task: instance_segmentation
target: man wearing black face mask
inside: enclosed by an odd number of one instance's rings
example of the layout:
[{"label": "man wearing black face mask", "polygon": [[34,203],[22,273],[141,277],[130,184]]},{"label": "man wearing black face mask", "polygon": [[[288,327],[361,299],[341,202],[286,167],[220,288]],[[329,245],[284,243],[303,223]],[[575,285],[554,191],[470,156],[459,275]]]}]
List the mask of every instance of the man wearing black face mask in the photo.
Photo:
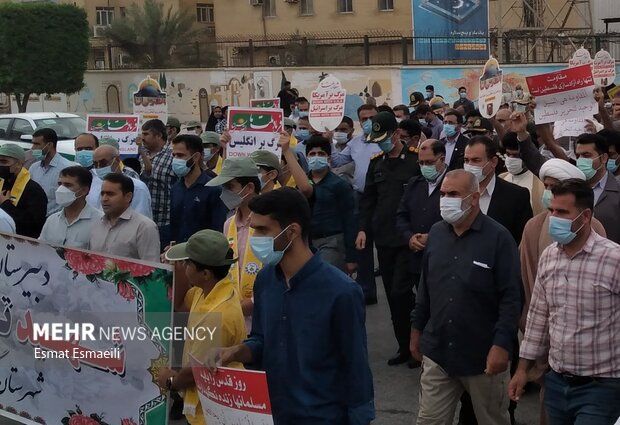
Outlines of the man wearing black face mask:
[{"label": "man wearing black face mask", "polygon": [[0,207],[14,220],[17,234],[34,238],[38,238],[46,219],[47,203],[47,197],[41,186],[31,179],[28,171],[23,166],[25,159],[25,154],[22,148],[14,144],[0,145]]},{"label": "man wearing black face mask", "polygon": [[179,135],[172,142],[173,170],[179,179],[172,187],[170,200],[171,204],[170,218],[171,228],[171,241],[178,243],[187,241],[191,235],[201,230],[209,229],[221,232],[226,219],[227,209],[220,199],[221,188],[204,186],[211,178],[201,167],[203,160],[203,147],[201,137],[193,135]]}]

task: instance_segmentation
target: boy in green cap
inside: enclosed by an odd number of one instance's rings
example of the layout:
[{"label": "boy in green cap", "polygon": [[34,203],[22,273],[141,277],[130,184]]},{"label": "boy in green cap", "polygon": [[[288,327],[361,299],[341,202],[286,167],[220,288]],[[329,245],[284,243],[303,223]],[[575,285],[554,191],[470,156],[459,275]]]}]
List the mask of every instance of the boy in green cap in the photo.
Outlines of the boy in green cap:
[{"label": "boy in green cap", "polygon": [[[182,261],[191,289],[182,280],[178,280],[175,285],[175,312],[189,312],[187,328],[191,330],[200,327],[217,327],[216,338],[200,340],[186,339],[183,352],[183,368],[177,372],[166,368],[159,370],[158,385],[170,391],[183,391],[184,413],[190,425],[206,425],[189,361],[191,356],[200,361],[205,359],[209,350],[218,347],[229,347],[242,343],[246,335],[239,297],[236,287],[233,282],[226,278],[232,265],[237,261],[227,239],[222,233],[211,230],[201,230],[190,237],[188,241],[171,247],[165,254],[166,259],[173,262]],[[242,368],[242,363],[232,363],[230,367]]]},{"label": "boy in green cap", "polygon": [[261,188],[257,165],[249,156],[245,158],[233,158],[224,160],[222,170],[219,176],[207,182],[206,186],[222,186],[221,199],[229,210],[235,210],[235,214],[226,220],[223,230],[235,255],[240,261],[231,268],[230,279],[238,286],[241,299],[241,305],[245,318],[248,335],[251,329],[253,306],[253,291],[255,278],[262,265],[251,250],[248,241],[254,233],[250,226],[250,213],[249,204],[252,199],[259,195]]}]

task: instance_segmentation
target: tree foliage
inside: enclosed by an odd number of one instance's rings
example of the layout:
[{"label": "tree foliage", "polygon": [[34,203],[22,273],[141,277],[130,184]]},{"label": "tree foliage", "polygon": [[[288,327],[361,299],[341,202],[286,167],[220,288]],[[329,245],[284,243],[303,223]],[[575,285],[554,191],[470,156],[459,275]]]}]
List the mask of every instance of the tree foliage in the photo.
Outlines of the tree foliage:
[{"label": "tree foliage", "polygon": [[0,7],[0,92],[16,95],[19,112],[25,112],[30,94],[55,93],[75,93],[83,87],[83,77],[86,70],[89,51],[89,30],[86,13],[83,9],[70,5],[60,5],[40,3],[2,3]]},{"label": "tree foliage", "polygon": [[[174,11],[171,5],[164,11],[164,5],[156,0],[146,0],[140,4],[135,3],[130,6],[124,18],[114,20],[106,35],[114,45],[121,47],[129,56],[133,66],[154,69],[171,67],[177,64],[192,64],[196,61],[197,41],[200,35],[192,27],[196,17],[186,9]],[[209,57],[200,58],[203,64],[208,61]],[[205,47],[200,47],[201,52],[206,51]]]}]

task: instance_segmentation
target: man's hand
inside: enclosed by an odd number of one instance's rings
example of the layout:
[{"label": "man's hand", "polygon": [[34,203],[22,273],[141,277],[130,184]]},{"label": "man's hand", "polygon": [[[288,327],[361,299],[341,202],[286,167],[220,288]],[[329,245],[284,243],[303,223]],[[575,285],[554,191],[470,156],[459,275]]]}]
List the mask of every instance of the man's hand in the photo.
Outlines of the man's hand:
[{"label": "man's hand", "polygon": [[417,233],[413,235],[409,241],[409,248],[415,252],[421,251],[425,248],[428,237],[428,234],[425,234]]},{"label": "man's hand", "polygon": [[216,371],[218,367],[223,367],[232,362],[233,361],[234,347],[230,347],[228,348],[214,348],[208,351],[205,361],[205,366],[209,368],[212,372]]},{"label": "man's hand", "polygon": [[511,121],[511,125],[510,127],[512,131],[518,134],[527,132],[527,125],[528,121],[524,113],[518,112],[513,112],[510,117]]},{"label": "man's hand", "polygon": [[291,137],[287,132],[283,131],[281,131],[278,143],[282,150],[282,154],[284,154],[290,150],[290,139]]},{"label": "man's hand", "polygon": [[174,377],[178,374],[176,372],[168,368],[163,368],[159,370],[159,373],[157,378],[157,382],[160,388],[165,389],[167,389],[167,382],[170,377]]},{"label": "man's hand", "polygon": [[420,350],[420,339],[421,335],[420,331],[412,328],[410,336],[410,352],[413,358],[417,361],[422,361],[423,356]]},{"label": "man's hand", "polygon": [[5,191],[0,192],[0,205],[10,199],[11,194],[9,190],[5,190]]},{"label": "man's hand", "polygon": [[358,267],[357,263],[346,263],[345,265],[346,271],[349,276],[351,276],[356,272]]},{"label": "man's hand", "polygon": [[330,141],[331,142],[333,138],[333,131],[329,130],[326,126],[324,133],[323,131],[322,136],[323,137]]},{"label": "man's hand", "polygon": [[220,136],[220,143],[226,146],[227,145],[229,144],[231,140],[231,136],[229,132],[228,131],[224,131]]},{"label": "man's hand", "polygon": [[495,375],[504,371],[507,370],[509,361],[509,355],[508,351],[503,348],[493,344],[487,356],[487,362],[485,372],[488,375]]},{"label": "man's hand", "polygon": [[166,252],[175,244],[175,241],[171,241],[164,249],[161,255],[160,256],[160,260],[161,262],[166,264],[170,264],[170,263],[165,257]]},{"label": "man's hand", "polygon": [[509,384],[508,394],[510,399],[514,401],[519,401],[520,397],[524,394],[524,388],[527,383],[527,374],[525,371],[518,369],[515,373]]},{"label": "man's hand", "polygon": [[357,250],[362,250],[365,248],[366,242],[366,235],[364,231],[360,231],[357,236],[355,244]]}]

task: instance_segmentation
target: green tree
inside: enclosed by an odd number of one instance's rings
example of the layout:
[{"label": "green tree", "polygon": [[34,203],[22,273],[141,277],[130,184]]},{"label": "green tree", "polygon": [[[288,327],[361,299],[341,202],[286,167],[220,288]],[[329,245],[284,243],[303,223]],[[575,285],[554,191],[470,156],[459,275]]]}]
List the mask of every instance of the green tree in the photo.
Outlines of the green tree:
[{"label": "green tree", "polygon": [[89,30],[86,13],[83,9],[70,5],[61,5],[38,3],[17,4],[13,3],[0,4],[0,92],[15,95],[19,112],[26,112],[30,94],[55,93],[75,93],[83,87],[83,76],[86,69],[89,51]]},{"label": "green tree", "polygon": [[[187,8],[173,12],[173,7],[171,6],[164,10],[164,5],[156,0],[146,0],[140,5],[135,3],[130,6],[125,18],[115,20],[107,31],[107,36],[113,44],[120,47],[128,54],[133,65],[145,68],[158,69],[179,65],[193,65],[196,60],[197,40],[201,38],[199,33],[192,29],[195,17]],[[202,62],[207,62],[210,56],[206,56]]]}]

